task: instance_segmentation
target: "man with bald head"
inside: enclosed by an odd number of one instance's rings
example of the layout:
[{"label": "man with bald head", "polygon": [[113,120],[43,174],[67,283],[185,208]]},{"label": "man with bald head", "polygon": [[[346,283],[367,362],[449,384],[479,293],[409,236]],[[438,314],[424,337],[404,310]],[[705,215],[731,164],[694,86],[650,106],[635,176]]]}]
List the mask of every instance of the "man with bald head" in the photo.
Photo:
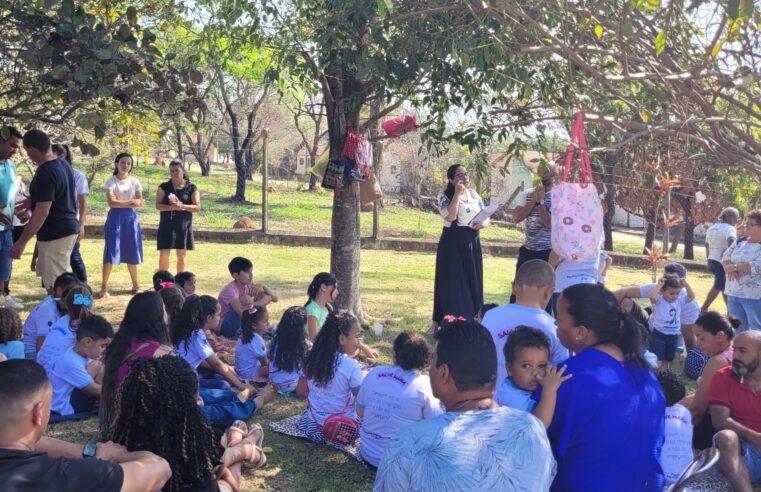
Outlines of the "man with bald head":
[{"label": "man with bald head", "polygon": [[35,362],[22,359],[0,362],[0,484],[3,491],[16,492],[49,491],[104,492],[142,492],[159,490],[171,476],[169,465],[165,460],[149,452],[127,452],[126,448],[112,442],[80,445],[42,436],[49,422],[52,388],[44,369]]},{"label": "man with bald head", "polygon": [[724,475],[731,483],[735,492],[749,492],[753,490],[752,483],[761,480],[761,331],[747,331],[736,336],[733,341],[734,353],[732,365],[718,370],[712,378],[709,394],[709,404],[713,426],[719,431],[714,437],[715,446],[721,451],[719,465]]}]

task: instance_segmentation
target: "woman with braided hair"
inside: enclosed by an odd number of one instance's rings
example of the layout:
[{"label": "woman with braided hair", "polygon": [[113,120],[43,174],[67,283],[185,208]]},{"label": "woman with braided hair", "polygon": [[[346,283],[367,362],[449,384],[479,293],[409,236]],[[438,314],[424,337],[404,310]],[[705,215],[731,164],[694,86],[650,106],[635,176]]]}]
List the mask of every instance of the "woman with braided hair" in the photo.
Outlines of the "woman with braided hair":
[{"label": "woman with braided hair", "polygon": [[113,424],[113,440],[131,451],[150,451],[164,458],[171,467],[172,477],[163,490],[167,492],[234,492],[239,490],[242,461],[248,461],[258,468],[266,465],[266,457],[262,451],[263,429],[256,423],[249,429],[243,421],[236,421],[226,432],[222,440],[223,450],[216,440],[214,432],[198,405],[198,381],[195,373],[186,361],[176,356],[167,355],[157,358],[142,358],[133,362],[129,373],[121,388],[117,402],[118,415]]}]

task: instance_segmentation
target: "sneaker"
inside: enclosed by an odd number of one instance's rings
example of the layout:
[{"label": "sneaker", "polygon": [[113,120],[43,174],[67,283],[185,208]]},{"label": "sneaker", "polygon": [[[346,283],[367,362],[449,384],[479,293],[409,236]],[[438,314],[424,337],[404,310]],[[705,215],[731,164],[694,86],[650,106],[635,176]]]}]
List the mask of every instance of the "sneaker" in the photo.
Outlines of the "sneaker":
[{"label": "sneaker", "polygon": [[24,309],[24,305],[22,303],[18,302],[8,295],[6,298],[5,296],[4,306],[11,309],[18,310],[22,310]]}]

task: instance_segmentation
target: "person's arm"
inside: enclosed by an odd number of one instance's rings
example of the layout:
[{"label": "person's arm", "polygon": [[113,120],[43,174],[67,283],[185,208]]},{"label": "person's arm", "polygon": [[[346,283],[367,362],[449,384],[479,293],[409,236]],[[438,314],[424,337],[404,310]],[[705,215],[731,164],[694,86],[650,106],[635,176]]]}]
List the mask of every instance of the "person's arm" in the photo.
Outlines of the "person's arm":
[{"label": "person's arm", "polygon": [[606,277],[609,269],[613,262],[613,258],[609,256],[608,255],[604,261],[604,266],[601,272],[600,273],[602,277]]},{"label": "person's arm", "polygon": [[143,205],[142,193],[140,192],[136,193],[136,197],[133,199],[117,199],[112,189],[108,189],[106,193],[107,201],[110,208],[135,208],[139,207]]},{"label": "person's arm", "polygon": [[163,202],[165,195],[163,188],[159,187],[156,194],[155,208],[161,212],[172,211],[179,211],[180,209],[178,205],[168,204],[163,204]]},{"label": "person's arm", "polygon": [[200,211],[200,194],[197,189],[192,195],[191,199],[192,203],[190,204],[184,204],[180,203],[178,204],[179,210],[194,213]]},{"label": "person's arm", "polygon": [[44,223],[50,211],[52,205],[52,202],[37,202],[34,210],[20,237],[13,245],[8,255],[13,259],[19,259],[25,248],[29,240],[36,235]]},{"label": "person's arm", "polygon": [[272,289],[267,286],[263,284],[261,284],[261,288],[264,290],[265,294],[269,296],[271,299],[270,303],[271,302],[275,303],[278,302],[279,298],[278,297]]},{"label": "person's arm", "polygon": [[538,206],[540,202],[536,199],[537,191],[539,187],[537,187],[531,197],[526,196],[524,205],[517,207],[513,210],[512,218],[514,223],[517,224],[521,222],[527,218],[530,214],[534,207]]},{"label": "person's arm", "polygon": [[452,222],[456,220],[458,215],[459,209],[459,200],[462,195],[466,190],[465,186],[461,184],[456,184],[453,196],[450,202],[447,207],[447,216],[443,219],[448,222]]},{"label": "person's arm", "polygon": [[373,349],[367,346],[362,342],[360,342],[359,345],[359,349],[367,356],[371,358],[377,358],[379,355],[379,353]]},{"label": "person's arm", "polygon": [[230,301],[229,305],[232,310],[240,317],[242,318],[242,316],[244,309],[248,309],[249,305],[244,306],[241,300],[237,298],[235,298]]},{"label": "person's arm", "polygon": [[315,341],[317,334],[319,330],[318,321],[315,316],[307,316],[307,330],[309,341],[313,343]]},{"label": "person's arm", "polygon": [[539,216],[542,222],[546,228],[551,229],[551,216],[550,212],[544,204],[545,203],[539,203],[537,206],[539,212]]},{"label": "person's arm", "polygon": [[726,406],[714,403],[710,405],[710,411],[712,423],[714,427],[717,431],[722,430],[731,430],[735,432],[739,438],[752,444],[757,449],[761,449],[761,433],[755,431],[742,425],[730,416],[730,408]]},{"label": "person's arm", "polygon": [[266,357],[261,357],[257,359],[259,361],[260,365],[258,372],[257,371],[258,376],[263,377],[265,378],[269,376],[269,361],[267,357],[265,356]]},{"label": "person's arm", "polygon": [[686,279],[682,279],[681,281],[682,285],[686,290],[687,297],[685,301],[690,302],[695,298],[695,293],[693,289]]},{"label": "person's arm", "polygon": [[553,269],[556,269],[559,264],[561,263],[562,259],[559,255],[556,254],[554,250],[551,250],[548,262]]},{"label": "person's arm", "polygon": [[664,282],[663,279],[660,279],[657,284],[657,286],[653,289],[651,291],[648,297],[652,305],[656,305],[658,297],[661,293]]},{"label": "person's arm", "polygon": [[140,492],[160,490],[172,476],[171,468],[166,460],[148,451],[127,452],[118,462],[123,471],[123,481],[120,492]]},{"label": "person's arm", "polygon": [[95,382],[94,382],[80,389],[84,393],[89,396],[99,397],[101,393],[101,385]]},{"label": "person's arm", "polygon": [[692,415],[692,422],[696,425],[703,419],[708,409],[709,393],[711,380],[718,369],[722,366],[719,357],[712,357],[706,364],[699,379],[697,387],[688,407]]},{"label": "person's arm", "polygon": [[302,398],[306,398],[307,394],[307,381],[306,379],[302,377],[298,381],[296,389],[296,393],[297,397]]},{"label": "person's arm", "polygon": [[35,444],[35,451],[48,454],[49,458],[54,459],[58,459],[63,458],[71,460],[81,459],[83,457],[84,445],[71,443],[46,436],[42,436],[39,441]]},{"label": "person's arm", "polygon": [[78,242],[85,238],[85,230],[87,211],[87,200],[88,196],[84,194],[78,196],[79,212],[79,217],[80,231],[77,240]]},{"label": "person's arm", "polygon": [[637,299],[641,298],[641,290],[639,286],[634,286],[632,287],[628,287],[622,288],[614,292],[619,302],[623,301],[625,299]]},{"label": "person's arm", "polygon": [[567,366],[563,366],[557,370],[553,367],[548,367],[546,375],[540,378],[540,382],[542,389],[540,400],[534,408],[531,413],[541,421],[546,429],[551,425],[554,414],[557,401],[557,392],[561,384],[573,376],[570,374],[566,376],[563,375]]},{"label": "person's arm", "polygon": [[205,360],[208,364],[211,370],[212,370],[221,376],[237,390],[242,391],[246,389],[247,387],[238,377],[232,367],[223,362],[215,355],[212,355]]}]

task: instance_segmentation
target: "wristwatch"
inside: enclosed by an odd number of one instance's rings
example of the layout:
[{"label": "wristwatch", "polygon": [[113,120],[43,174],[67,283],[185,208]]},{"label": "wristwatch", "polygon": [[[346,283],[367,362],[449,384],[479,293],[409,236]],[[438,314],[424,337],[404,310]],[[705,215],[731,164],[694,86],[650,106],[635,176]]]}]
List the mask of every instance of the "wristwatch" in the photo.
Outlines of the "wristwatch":
[{"label": "wristwatch", "polygon": [[86,443],[84,446],[82,454],[83,458],[94,458],[96,454],[96,445],[93,443]]}]

